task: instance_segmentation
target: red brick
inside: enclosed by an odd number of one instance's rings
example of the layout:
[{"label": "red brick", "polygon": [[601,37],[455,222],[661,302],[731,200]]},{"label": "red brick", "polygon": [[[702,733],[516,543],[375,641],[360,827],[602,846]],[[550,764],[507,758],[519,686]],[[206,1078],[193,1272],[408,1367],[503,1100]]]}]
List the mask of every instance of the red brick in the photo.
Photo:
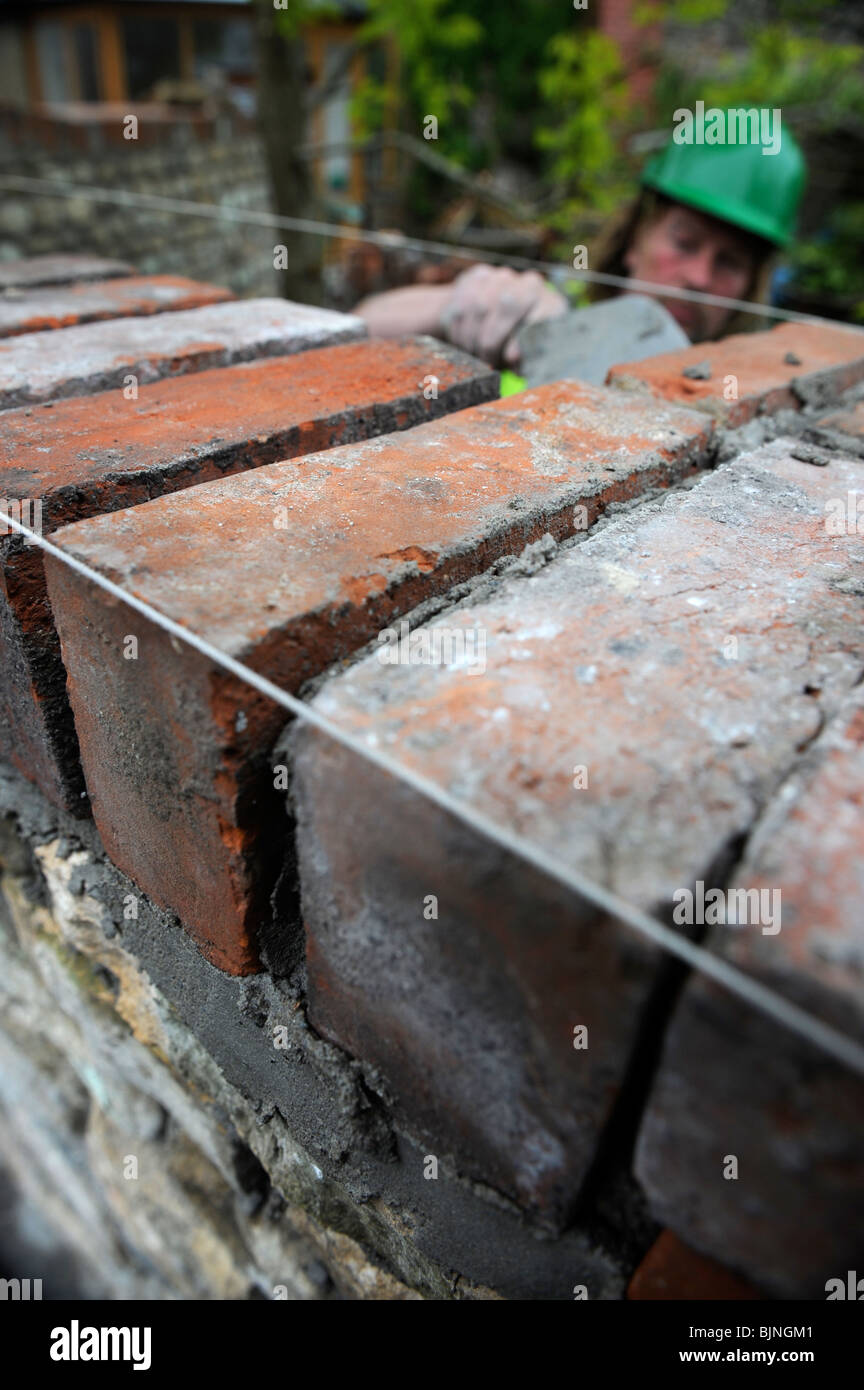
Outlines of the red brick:
[{"label": "red brick", "polygon": [[[488,600],[466,605],[439,623],[481,628],[487,641],[485,674],[455,666],[382,666],[373,657],[325,685],[313,704],[334,723],[564,864],[667,919],[678,887],[723,882],[734,854],[797,755],[860,677],[864,655],[858,595],[843,582],[858,559],[858,538],[826,534],[823,502],[858,477],[859,464],[842,458],[821,469],[788,458],[780,441],[701,478],[691,490],[639,507],[555,560],[533,578],[508,580]],[[451,1155],[464,1173],[507,1193],[557,1226],[569,1219],[632,1058],[638,1055],[643,1011],[656,981],[657,953],[646,941],[502,851],[324,736],[302,729],[295,771],[299,856],[309,980],[309,1016],[318,1032],[373,1067],[404,1121],[431,1153]],[[573,1028],[588,1026],[588,1050],[573,1050]],[[439,920],[423,920],[426,896],[438,897]],[[574,790],[573,768],[585,766],[589,786]]]},{"label": "red brick", "polygon": [[[62,531],[58,543],[220,647],[247,661],[291,691],[355,649],[394,617],[550,531],[561,537],[573,531],[577,503],[592,522],[606,506],[692,471],[706,446],[711,430],[704,418],[566,382],[479,407],[400,435],[307,457],[300,466],[277,464]],[[269,753],[285,714],[154,631],[54,562],[47,567],[94,815],[110,856],[155,899],[176,911],[214,961],[235,973],[255,968],[254,932],[265,888],[257,842],[273,793]],[[122,660],[124,634],[141,634],[140,661]]]},{"label": "red brick", "polygon": [[46,255],[7,262],[0,262],[0,290],[28,288],[35,286],[61,285],[112,278],[134,274],[133,267],[123,262],[85,255]]},{"label": "red brick", "polygon": [[278,299],[257,299],[217,305],[142,318],[130,318],[23,335],[0,343],[0,409],[124,386],[131,375],[140,385],[166,377],[365,338],[366,324],[354,317]]},{"label": "red brick", "polygon": [[119,278],[60,287],[38,287],[0,296],[0,338],[104,320],[188,309],[235,299],[232,291],[173,275]]},{"label": "red brick", "polygon": [[[770,414],[785,408],[798,408],[804,399],[835,396],[864,378],[864,332],[848,327],[824,327],[807,324],[783,324],[768,332],[734,335],[715,343],[698,344],[681,351],[612,367],[606,381],[630,389],[641,386],[657,397],[705,411],[731,426],[741,425],[758,414]],[[690,379],[683,370],[704,363],[710,365],[710,379]],[[737,400],[726,400],[724,394],[729,376],[736,379]]]},{"label": "red brick", "polygon": [[[44,534],[60,526],[245,469],[408,426],[497,395],[497,374],[478,362],[426,338],[335,346],[143,386],[137,400],[126,400],[122,391],[0,413],[0,499],[40,499]],[[6,716],[0,728],[0,751],[57,803],[81,812],[83,784],[57,639],[45,586],[41,552],[18,542],[0,542],[0,708]],[[435,376],[438,396],[429,398],[424,385]]]},{"label": "red brick", "polygon": [[[638,1146],[637,1171],[657,1212],[686,1240],[742,1269],[781,1297],[824,1299],[826,1280],[862,1266],[864,1211],[864,1080],[812,1044],[751,1010],[703,979],[694,978],[687,986],[673,1022]],[[859,686],[764,812],[733,887],[781,892],[780,932],[763,932],[759,926],[713,927],[707,943],[727,960],[859,1043],[864,1041],[861,975],[864,964],[864,694]],[[737,1156],[738,1179],[723,1178],[723,1155]]]},{"label": "red brick", "polygon": [[864,400],[844,410],[839,411],[821,419],[819,424],[822,429],[828,429],[849,436],[857,440],[864,440]]},{"label": "red brick", "polygon": [[672,1231],[665,1230],[648,1252],[632,1278],[627,1291],[627,1299],[636,1301],[678,1300],[683,1301],[752,1301],[764,1298],[756,1289],[720,1264],[695,1252],[678,1239]]}]

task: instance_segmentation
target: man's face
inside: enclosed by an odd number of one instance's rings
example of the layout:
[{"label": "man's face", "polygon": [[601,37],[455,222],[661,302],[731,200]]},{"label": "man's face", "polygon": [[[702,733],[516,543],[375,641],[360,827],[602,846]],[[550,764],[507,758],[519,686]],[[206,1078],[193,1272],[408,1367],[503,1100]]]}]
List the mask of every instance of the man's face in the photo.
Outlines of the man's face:
[{"label": "man's face", "polygon": [[[629,274],[635,279],[737,299],[744,298],[756,269],[756,258],[748,238],[723,222],[676,203],[655,222],[639,232],[624,258]],[[676,298],[667,298],[656,296],[694,343],[719,336],[733,311],[724,308]]]}]

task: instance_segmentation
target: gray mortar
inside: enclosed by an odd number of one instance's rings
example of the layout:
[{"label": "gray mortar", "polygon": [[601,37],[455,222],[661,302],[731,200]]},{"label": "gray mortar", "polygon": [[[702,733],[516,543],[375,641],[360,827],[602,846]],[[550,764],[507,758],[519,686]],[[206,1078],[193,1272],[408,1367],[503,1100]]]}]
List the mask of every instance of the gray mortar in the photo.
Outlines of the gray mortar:
[{"label": "gray mortar", "polygon": [[816,426],[804,430],[804,440],[829,450],[849,452],[857,457],[864,459],[864,440],[851,436],[840,431]]}]

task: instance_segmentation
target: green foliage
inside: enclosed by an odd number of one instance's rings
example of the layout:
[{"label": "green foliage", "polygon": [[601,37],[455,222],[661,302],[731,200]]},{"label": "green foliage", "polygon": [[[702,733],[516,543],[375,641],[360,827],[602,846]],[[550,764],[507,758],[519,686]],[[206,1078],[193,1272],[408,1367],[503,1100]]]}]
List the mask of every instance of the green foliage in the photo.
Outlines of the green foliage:
[{"label": "green foliage", "polygon": [[[674,20],[679,23],[699,25],[723,17],[729,8],[730,0],[677,0],[674,9]],[[665,18],[671,18],[669,5],[657,0],[647,0],[644,4],[637,6],[633,14],[635,24],[644,26],[662,22]]]},{"label": "green foliage", "polygon": [[600,210],[611,209],[622,195],[622,176],[626,176],[619,157],[623,125],[629,103],[617,44],[597,30],[583,29],[555,36],[547,46],[547,64],[539,73],[539,86],[544,105],[543,120],[535,132],[536,145],[549,156],[549,175],[573,201],[590,203]]},{"label": "green foliage", "polygon": [[[311,21],[322,22],[341,18],[341,8],[337,0],[288,0],[287,7],[274,10],[274,25],[283,38],[290,40],[299,37]],[[260,8],[273,9],[273,0],[254,0]]]},{"label": "green foliage", "polygon": [[460,62],[468,51],[475,49],[483,36],[483,26],[471,15],[454,9],[451,0],[369,0],[369,18],[362,26],[359,36],[360,42],[370,44],[392,37],[397,39],[400,63],[400,80],[397,93],[385,82],[370,76],[361,83],[354,99],[353,114],[359,130],[365,134],[381,127],[397,102],[420,125],[427,114],[436,115],[440,126],[461,118],[472,102],[472,91]]},{"label": "green foliage", "polygon": [[706,104],[723,106],[754,105],[781,108],[785,118],[794,120],[795,108],[807,107],[810,128],[832,128],[843,117],[864,118],[864,84],[860,81],[864,49],[856,45],[837,45],[815,37],[797,35],[781,25],[773,25],[754,34],[743,64],[729,56],[721,61],[715,73],[706,80],[678,80],[678,105],[691,106],[698,95]]},{"label": "green foliage", "polygon": [[[820,19],[832,0],[778,0],[772,8],[772,22],[766,26],[751,25],[743,53],[729,53],[718,59],[713,72],[687,71],[668,62],[661,73],[657,94],[662,114],[669,119],[675,107],[693,107],[697,99],[714,106],[754,105],[780,108],[787,122],[794,127],[796,113],[805,114],[808,130],[831,129],[844,120],[864,121],[864,84],[861,80],[864,47],[854,44],[840,44],[821,38]],[[675,4],[663,3],[651,7],[663,17],[696,25],[721,16],[730,8],[730,0],[696,0],[684,6],[677,0]]]},{"label": "green foliage", "polygon": [[864,202],[855,202],[837,208],[829,220],[825,233],[817,239],[800,243],[792,250],[791,263],[796,285],[803,290],[847,300],[854,299],[853,317],[864,322],[864,266],[861,255],[861,247],[864,242]]},{"label": "green foliage", "polygon": [[425,115],[436,115],[440,128],[434,150],[473,170],[488,167],[503,156],[530,162],[533,152],[534,115],[540,102],[539,79],[548,40],[573,24],[573,13],[546,0],[508,0],[507,4],[490,4],[488,0],[369,0],[369,20],[361,29],[361,40],[371,45],[387,36],[394,38],[401,56],[398,80],[391,85],[376,77],[363,83],[352,113],[364,134],[382,128],[398,109],[398,127],[420,135]]},{"label": "green foliage", "polygon": [[[726,17],[733,4],[733,0],[646,0],[645,4],[635,7],[634,18],[637,24],[657,23],[672,18],[676,23],[697,26]],[[823,11],[832,7],[835,0],[774,0],[772,8],[776,21],[802,26],[819,25]]]}]

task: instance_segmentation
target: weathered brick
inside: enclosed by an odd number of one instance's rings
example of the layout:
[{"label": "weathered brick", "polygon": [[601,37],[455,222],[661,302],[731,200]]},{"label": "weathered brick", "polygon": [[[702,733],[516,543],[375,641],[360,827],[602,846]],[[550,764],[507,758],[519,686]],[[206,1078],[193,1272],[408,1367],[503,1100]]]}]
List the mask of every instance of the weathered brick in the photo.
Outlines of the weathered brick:
[{"label": "weathered brick", "polygon": [[38,287],[0,296],[0,338],[42,331],[102,320],[190,309],[232,300],[234,296],[230,290],[176,276],[130,277],[59,287]]},{"label": "weathered brick", "polygon": [[365,323],[354,317],[277,299],[255,299],[142,318],[132,318],[22,335],[0,344],[0,409],[124,386],[132,376],[139,385],[172,376],[366,337]]},{"label": "weathered brick", "polygon": [[[245,469],[391,431],[497,396],[498,375],[479,362],[427,338],[343,345],[206,372],[143,387],[136,400],[127,400],[122,390],[0,413],[0,500],[40,501],[42,532]],[[0,730],[0,753],[39,784],[52,801],[82,811],[83,783],[59,647],[45,585],[41,552],[16,540],[0,541]],[[433,377],[438,385],[434,394],[427,387]]]},{"label": "weathered brick", "polygon": [[[637,1171],[657,1212],[687,1241],[745,1271],[781,1296],[825,1298],[825,1281],[864,1267],[864,1080],[812,1044],[751,1010],[703,978],[688,983],[673,1022],[637,1150]],[[743,970],[857,1041],[864,1042],[864,1003],[860,986],[864,961],[864,804],[864,696],[859,686],[765,810],[732,887],[781,894],[779,932],[758,927],[713,926],[707,944]],[[737,1158],[737,1179],[723,1177],[728,1156]],[[857,596],[864,592],[859,569]]]},{"label": "weathered brick", "polygon": [[0,262],[0,290],[49,285],[63,285],[81,282],[99,280],[135,274],[133,267],[123,262],[87,255],[46,255],[7,262]]},{"label": "weathered brick", "polygon": [[[561,537],[595,518],[607,505],[687,474],[703,456],[711,431],[705,418],[595,388],[563,383],[481,406],[399,435],[307,457],[301,465],[277,464],[59,532],[57,543],[291,691],[364,643],[394,617],[550,531]],[[164,637],[57,564],[48,562],[49,581],[94,814],[108,852],[155,900],[174,909],[218,964],[237,973],[255,967],[252,935],[266,887],[257,847],[274,793],[269,750],[285,718],[279,709]],[[122,660],[125,634],[140,634],[139,661]]]},{"label": "weathered brick", "polygon": [[759,1291],[723,1266],[693,1251],[676,1237],[672,1231],[665,1230],[650,1249],[632,1278],[627,1291],[627,1299],[637,1301],[675,1300],[682,1301],[755,1301],[763,1298]]},{"label": "weathered brick", "polygon": [[[361,664],[325,686],[313,703],[334,722],[559,861],[643,908],[668,918],[676,889],[723,882],[738,847],[802,747],[860,678],[864,663],[858,538],[825,531],[824,500],[859,477],[860,464],[844,458],[818,469],[787,456],[787,440],[721,467],[687,491],[637,509],[555,560],[535,578],[508,580],[493,597],[455,612],[447,622],[485,633],[485,672],[451,666]],[[630,1062],[639,1053],[641,1016],[656,982],[657,952],[641,938],[499,849],[324,736],[303,729],[295,768],[311,1020],[322,1034],[371,1064],[431,1153],[453,1153],[462,1169],[557,1222],[568,1219]],[[588,1050],[574,1050],[574,1026],[588,1027]],[[428,895],[438,897],[438,920],[423,918]]]},{"label": "weathered brick", "polygon": [[857,440],[864,440],[864,400],[846,409],[831,414],[821,419],[819,423],[820,428],[830,430],[841,434],[850,436]]},{"label": "weathered brick", "polygon": [[[643,361],[616,365],[609,371],[607,382],[631,389],[642,386],[657,397],[705,411],[734,427],[760,414],[773,413],[783,408],[798,408],[803,402],[832,401],[844,390],[864,379],[864,332],[847,326],[825,327],[808,324],[783,324],[768,332],[733,335],[714,343],[698,344],[679,352],[660,355]],[[688,377],[684,372],[707,364],[708,376]]]}]

